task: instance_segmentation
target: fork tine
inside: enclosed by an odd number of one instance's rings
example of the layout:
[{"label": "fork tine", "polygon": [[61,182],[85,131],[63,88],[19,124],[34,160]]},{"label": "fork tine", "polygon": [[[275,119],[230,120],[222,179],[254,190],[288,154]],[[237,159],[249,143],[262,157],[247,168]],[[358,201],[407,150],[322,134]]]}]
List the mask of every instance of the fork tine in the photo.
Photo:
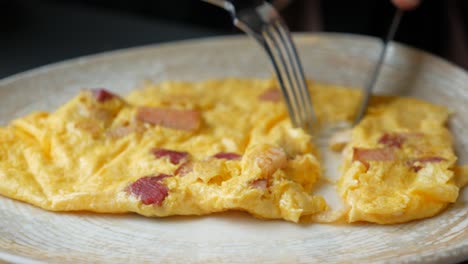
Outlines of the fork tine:
[{"label": "fork tine", "polygon": [[317,119],[314,112],[309,91],[305,79],[304,74],[295,45],[292,41],[291,34],[278,13],[272,5],[267,2],[262,0],[254,1],[249,1],[249,5],[244,5],[236,1],[220,0],[204,0],[228,10],[233,18],[234,25],[255,39],[263,48],[269,56],[281,88],[293,126],[302,128],[312,135],[315,131],[315,126]]},{"label": "fork tine", "polygon": [[265,28],[263,32],[264,38],[272,56],[274,67],[279,69],[278,73],[278,77],[283,79],[283,93],[291,106],[292,113],[290,114],[293,121],[293,125],[297,127],[302,127],[302,118],[301,114],[299,96],[297,93],[293,83],[293,76],[290,75],[291,71],[287,68],[291,66],[285,57],[285,53],[284,48],[281,41],[278,41],[278,33],[274,31],[270,25]]},{"label": "fork tine", "polygon": [[284,76],[281,72],[280,66],[278,66],[282,64],[279,62],[277,62],[276,57],[269,43],[268,44],[266,40],[264,47],[266,51],[270,58],[273,58],[272,63],[273,66],[277,76],[283,96],[285,97],[285,101],[287,106],[288,112],[292,122],[293,126],[299,126],[299,121],[297,120],[297,116],[295,112],[294,104],[292,100],[291,95],[283,77]]},{"label": "fork tine", "polygon": [[299,95],[301,105],[300,109],[302,110],[302,127],[309,130],[311,132],[313,132],[313,124],[317,120],[311,102],[311,97],[306,83],[303,69],[301,64],[299,58],[296,47],[292,41],[291,35],[287,29],[287,26],[280,20],[276,20],[275,27],[281,36],[282,42],[286,48],[287,56],[292,67],[292,74],[295,78],[294,77],[294,82],[296,91]]},{"label": "fork tine", "polygon": [[279,73],[284,75],[282,77],[288,81],[285,83],[286,91],[291,99],[291,103],[293,106],[294,116],[297,121],[296,125],[311,133],[313,132],[313,124],[315,117],[311,104],[309,91],[306,85],[302,69],[298,60],[297,53],[294,48],[292,41],[284,28],[282,24],[273,25],[265,28],[265,38],[270,46],[274,46],[276,52],[273,53],[275,61],[280,64],[279,68],[283,70]]},{"label": "fork tine", "polygon": [[284,37],[281,33],[275,22],[271,27],[271,28],[276,35],[278,39],[278,44],[280,51],[279,51],[282,56],[286,62],[285,65],[286,73],[289,77],[290,81],[291,91],[294,95],[297,100],[298,106],[298,114],[300,117],[300,123],[301,127],[303,126],[304,116],[304,111],[302,99],[298,90],[298,84],[296,76],[294,72],[294,64],[292,63],[290,51],[288,45],[288,41],[284,39]]}]

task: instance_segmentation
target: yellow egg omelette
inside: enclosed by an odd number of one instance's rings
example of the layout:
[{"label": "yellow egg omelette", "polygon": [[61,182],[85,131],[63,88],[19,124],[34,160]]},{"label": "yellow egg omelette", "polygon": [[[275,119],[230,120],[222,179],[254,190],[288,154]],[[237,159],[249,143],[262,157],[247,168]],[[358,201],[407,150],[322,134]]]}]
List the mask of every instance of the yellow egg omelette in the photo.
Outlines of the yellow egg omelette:
[{"label": "yellow egg omelette", "polygon": [[[12,121],[8,126],[0,128],[0,194],[52,211],[89,211],[107,213],[134,212],[146,216],[201,215],[230,210],[241,210],[263,219],[284,219],[290,221],[334,221],[338,219],[321,217],[331,212],[325,198],[312,192],[318,180],[324,176],[318,149],[313,145],[314,139],[301,129],[292,127],[280,92],[273,80],[241,79],[224,79],[199,82],[164,82],[157,85],[149,83],[124,98],[106,89],[85,89],[53,113],[37,112]],[[375,97],[366,116],[339,145],[333,144],[334,149],[343,149],[342,175],[336,186],[346,206],[339,218],[348,222],[365,221],[385,224],[403,222],[435,215],[457,199],[459,191],[467,182],[466,173],[454,174],[455,170],[467,172],[464,168],[456,169],[451,135],[445,125],[450,113],[447,109],[413,98]],[[352,120],[358,107],[360,96],[359,90],[308,82],[319,124],[324,124]]]}]

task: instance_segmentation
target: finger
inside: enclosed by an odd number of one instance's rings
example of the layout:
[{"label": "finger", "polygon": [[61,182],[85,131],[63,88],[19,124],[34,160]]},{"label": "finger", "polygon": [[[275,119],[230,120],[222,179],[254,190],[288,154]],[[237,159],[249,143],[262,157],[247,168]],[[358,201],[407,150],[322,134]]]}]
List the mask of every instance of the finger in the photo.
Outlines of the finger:
[{"label": "finger", "polygon": [[420,5],[421,0],[392,0],[393,4],[399,8],[403,10],[410,10],[415,8]]}]

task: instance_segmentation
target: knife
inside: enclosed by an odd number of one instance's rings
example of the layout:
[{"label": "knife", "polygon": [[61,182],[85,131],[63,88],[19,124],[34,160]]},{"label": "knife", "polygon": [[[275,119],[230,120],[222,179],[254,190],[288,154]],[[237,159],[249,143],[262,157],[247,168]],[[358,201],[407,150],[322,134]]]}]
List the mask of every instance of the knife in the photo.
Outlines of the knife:
[{"label": "knife", "polygon": [[355,120],[353,126],[359,123],[363,117],[367,109],[369,102],[370,97],[379,77],[381,70],[387,51],[389,44],[393,39],[399,25],[404,12],[400,9],[397,9],[393,17],[389,30],[385,39],[384,38],[383,47],[381,51],[377,62],[374,67],[369,79],[365,87],[364,93],[364,97],[361,104],[358,114]]}]

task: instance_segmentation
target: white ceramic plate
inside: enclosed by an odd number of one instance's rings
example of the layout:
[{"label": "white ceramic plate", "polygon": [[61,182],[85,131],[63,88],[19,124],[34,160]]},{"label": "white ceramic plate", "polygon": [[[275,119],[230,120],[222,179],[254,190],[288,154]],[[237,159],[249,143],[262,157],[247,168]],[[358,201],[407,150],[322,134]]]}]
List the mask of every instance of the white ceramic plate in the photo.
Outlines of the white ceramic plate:
[{"label": "white ceramic plate", "polygon": [[[0,196],[0,261],[69,263],[84,262],[135,262],[182,263],[195,262],[228,263],[363,262],[429,262],[448,263],[468,259],[468,217],[467,195],[462,194],[458,202],[443,213],[433,218],[399,225],[384,226],[369,224],[361,224],[341,226],[316,224],[301,225],[280,221],[261,221],[243,213],[225,213],[202,217],[147,218],[136,215],[107,215],[87,213],[53,213]],[[195,80],[233,76],[271,78],[269,63],[263,53],[252,40],[242,37],[223,37],[130,49],[82,58],[44,67],[0,81],[0,122],[3,126],[10,120],[36,110],[53,110],[73,96],[83,87],[105,87],[124,94],[145,80],[160,81],[168,79]],[[468,163],[468,74],[457,67],[425,53],[399,45],[394,45],[390,48],[377,91],[415,96],[451,107],[455,112],[450,124],[455,135],[458,155],[462,164]],[[357,86],[363,84],[380,48],[379,42],[370,38],[350,35],[323,34],[319,35],[295,35],[307,76],[318,81]]]}]

